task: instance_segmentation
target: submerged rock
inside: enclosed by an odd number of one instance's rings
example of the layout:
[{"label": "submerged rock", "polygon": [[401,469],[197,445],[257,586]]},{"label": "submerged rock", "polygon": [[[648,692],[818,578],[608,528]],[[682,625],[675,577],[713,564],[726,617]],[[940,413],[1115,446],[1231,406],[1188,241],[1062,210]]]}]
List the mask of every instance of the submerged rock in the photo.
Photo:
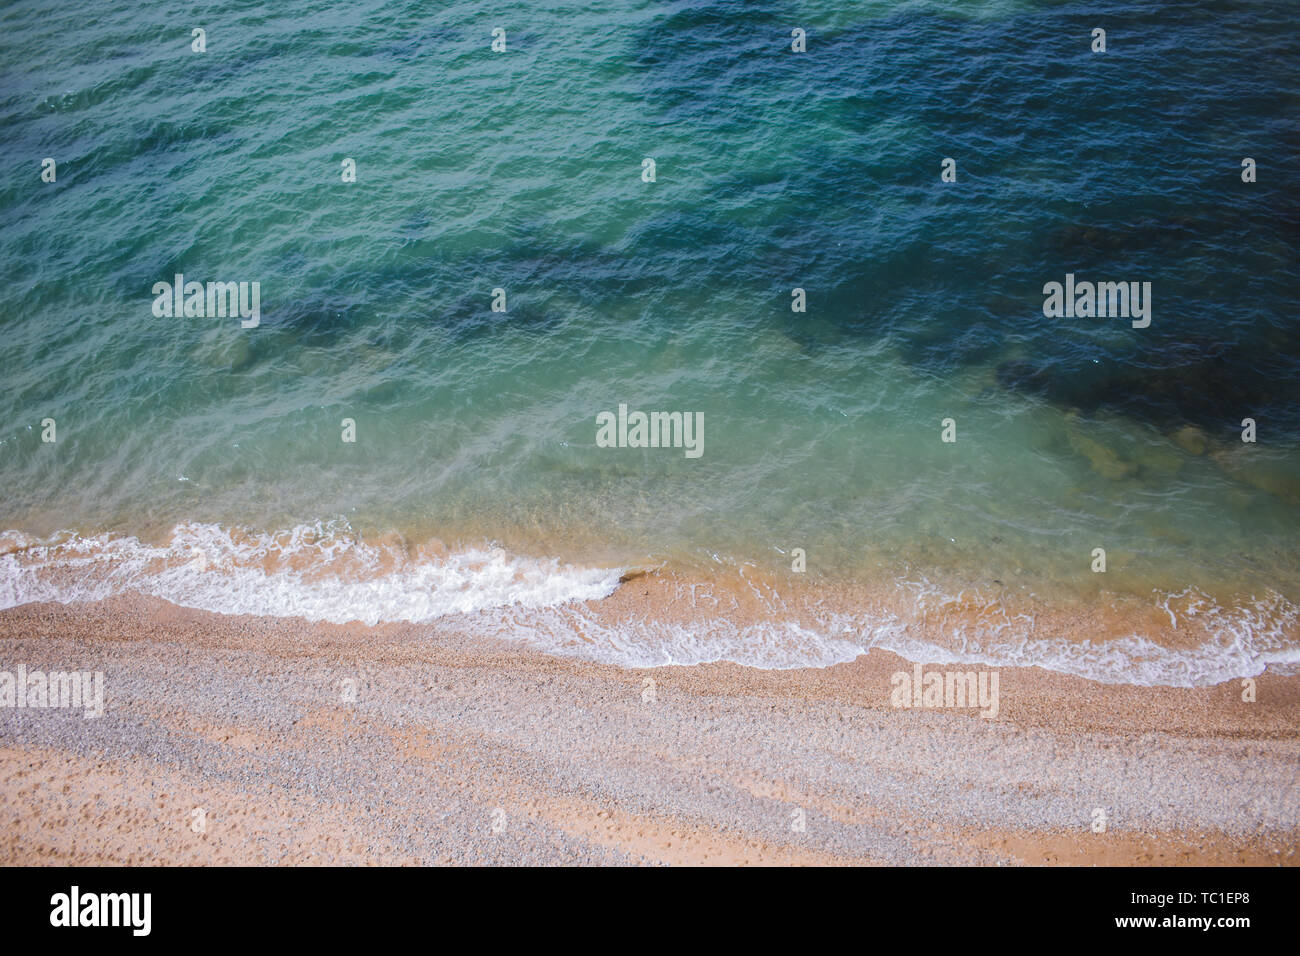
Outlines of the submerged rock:
[{"label": "submerged rock", "polygon": [[1292,505],[1300,505],[1300,476],[1279,466],[1274,462],[1251,460],[1260,453],[1244,444],[1240,449],[1229,446],[1211,452],[1210,457],[1233,479],[1270,494]]},{"label": "submerged rock", "polygon": [[1077,452],[1087,458],[1093,470],[1104,477],[1115,481],[1135,474],[1139,468],[1136,464],[1126,460],[1105,444],[1080,432],[1074,427],[1067,425],[1067,433],[1071,447]]},{"label": "submerged rock", "polygon": [[1138,441],[1131,451],[1132,456],[1144,477],[1151,474],[1170,475],[1177,473],[1183,465],[1183,459],[1164,439],[1151,436],[1147,439]]},{"label": "submerged rock", "polygon": [[1300,402],[1300,389],[1295,384],[1300,358],[1246,347],[1227,346],[1195,335],[1184,341],[1172,341],[1152,335],[1140,340],[1132,350],[1118,350],[1111,354],[1062,354],[1010,359],[997,366],[997,380],[1003,388],[1041,397],[1060,407],[1078,409],[1085,413],[1114,412],[1182,437],[1174,439],[1191,454],[1204,454],[1209,442],[1202,448],[1195,432],[1182,432],[1191,425],[1204,437],[1250,413],[1271,409],[1280,429],[1289,432],[1300,427],[1300,421],[1293,411]]},{"label": "submerged rock", "polygon": [[1199,428],[1193,425],[1186,425],[1173,433],[1172,437],[1175,443],[1189,453],[1198,456],[1204,454],[1208,447],[1208,440],[1204,432]]}]

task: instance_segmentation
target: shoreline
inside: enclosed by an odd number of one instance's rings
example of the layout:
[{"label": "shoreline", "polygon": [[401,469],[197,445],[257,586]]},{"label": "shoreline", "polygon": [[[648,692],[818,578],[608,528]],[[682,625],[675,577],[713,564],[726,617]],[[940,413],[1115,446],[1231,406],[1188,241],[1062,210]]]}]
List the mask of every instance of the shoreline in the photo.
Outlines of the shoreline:
[{"label": "shoreline", "polygon": [[448,623],[559,655],[632,668],[725,661],[767,669],[821,668],[853,660],[868,649],[882,648],[911,659],[989,667],[1038,667],[1109,683],[1197,687],[1272,672],[1300,673],[1300,607],[1274,588],[1247,592],[1179,584],[1180,589],[1134,592],[1121,571],[1108,578],[1121,588],[1108,590],[1101,575],[1085,572],[1068,587],[982,576],[946,578],[941,586],[909,564],[858,579],[743,564],[684,569],[664,562],[586,564],[516,553],[491,544],[453,550],[438,538],[414,547],[397,534],[370,540],[304,530],[270,535],[195,524],[181,528],[168,544],[145,546],[132,537],[73,538],[48,546],[16,531],[0,534],[0,605],[98,601],[137,593],[220,614],[385,626],[408,623],[438,632]]},{"label": "shoreline", "polygon": [[[84,605],[26,605],[0,612],[0,664],[104,671],[108,709],[99,721],[68,712],[0,710],[0,775],[8,823],[0,863],[295,863],[1066,864],[1295,865],[1300,822],[1300,678],[1265,673],[1256,680],[1256,701],[1244,702],[1237,682],[1192,689],[1103,684],[1033,668],[1000,668],[1001,707],[993,720],[975,711],[892,707],[890,676],[913,665],[882,649],[826,669],[766,670],[726,663],[629,669],[539,653],[473,632],[460,622],[372,627],[218,615],[132,595]],[[344,680],[355,681],[356,701],[343,700]],[[191,829],[203,807],[204,833]],[[1101,809],[1106,831],[1093,832]]]}]

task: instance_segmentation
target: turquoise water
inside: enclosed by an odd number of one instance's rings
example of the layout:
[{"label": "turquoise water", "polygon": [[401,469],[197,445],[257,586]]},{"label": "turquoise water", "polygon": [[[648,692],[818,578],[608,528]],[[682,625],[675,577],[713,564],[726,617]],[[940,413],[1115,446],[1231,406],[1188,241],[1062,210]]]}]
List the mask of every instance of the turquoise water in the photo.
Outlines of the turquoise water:
[{"label": "turquoise water", "polygon": [[[807,550],[809,580],[839,587],[922,578],[943,588],[1007,587],[1019,601],[1148,602],[1195,588],[1228,609],[1265,608],[1271,646],[1293,647],[1300,507],[1300,339],[1296,333],[1300,62],[1292,5],[1263,3],[458,3],[440,11],[422,3],[143,4],[17,3],[0,10],[0,339],[0,528],[11,529],[4,600],[86,596],[68,581],[34,587],[31,570],[68,557],[30,551],[36,542],[130,540],[187,555],[233,533],[283,544],[307,528],[384,542],[431,561],[496,545],[525,558],[600,569],[656,564],[690,575],[748,566],[787,574],[794,547]],[[1151,326],[1135,330],[1126,318],[1045,318],[1043,286],[1070,273],[1094,281],[1150,281]],[[596,415],[628,407],[703,414],[705,451],[597,447]],[[155,316],[153,286],[179,273],[189,280],[259,282],[260,325],[245,330],[237,318]],[[581,573],[537,604],[601,595],[615,585]],[[943,158],[957,159],[957,182],[940,182]],[[790,51],[792,28],[807,30],[807,52]],[[1107,29],[1107,52],[1090,51],[1095,26]],[[57,181],[41,182],[42,158],[57,160]],[[1242,158],[1257,161],[1258,181],[1242,182]],[[1107,549],[1106,574],[1090,570],[1096,547]],[[1246,417],[1257,421],[1258,442],[1240,441]],[[189,48],[194,27],[206,30],[206,53]],[[807,312],[791,311],[793,288],[806,290]],[[493,28],[506,29],[506,52],[491,51]],[[956,421],[956,443],[939,440],[945,418]],[[57,441],[42,442],[43,419],[57,421]],[[187,586],[155,587],[184,603]],[[374,617],[351,603],[334,616]]]}]

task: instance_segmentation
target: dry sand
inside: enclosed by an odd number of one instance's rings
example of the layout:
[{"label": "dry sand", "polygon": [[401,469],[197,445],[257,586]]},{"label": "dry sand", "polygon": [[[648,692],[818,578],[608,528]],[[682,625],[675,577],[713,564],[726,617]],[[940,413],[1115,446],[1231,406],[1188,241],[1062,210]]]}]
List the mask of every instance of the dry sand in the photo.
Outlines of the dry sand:
[{"label": "dry sand", "polygon": [[292,620],[220,616],[131,596],[79,606],[29,605],[0,612],[0,668],[103,671],[108,705],[102,719],[86,720],[79,711],[0,709],[0,863],[9,864],[984,864],[1295,864],[1300,814],[1300,678],[1262,675],[1254,702],[1244,702],[1239,681],[1197,690],[1111,686],[1034,669],[1000,669],[1000,713],[986,720],[973,710],[895,709],[889,676],[912,665],[885,651],[822,670],[766,671],[726,664],[629,670],[538,654],[476,635],[472,619],[437,626],[332,626]]}]

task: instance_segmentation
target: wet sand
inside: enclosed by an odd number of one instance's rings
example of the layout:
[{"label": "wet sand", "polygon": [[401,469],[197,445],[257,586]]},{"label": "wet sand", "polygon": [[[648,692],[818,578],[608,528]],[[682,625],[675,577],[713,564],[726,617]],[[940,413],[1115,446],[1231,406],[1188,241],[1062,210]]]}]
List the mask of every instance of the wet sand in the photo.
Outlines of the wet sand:
[{"label": "wet sand", "polygon": [[[77,711],[0,709],[0,791],[4,799],[0,862],[7,864],[879,864],[1295,864],[1300,825],[1300,678],[1261,675],[1249,703],[1239,680],[1195,690],[1107,685],[1032,668],[999,668],[999,714],[988,720],[972,709],[894,707],[891,676],[913,665],[883,650],[831,668],[777,671],[722,664],[631,670],[541,654],[486,636],[473,617],[445,619],[437,625],[346,626],[210,614],[139,596],[78,605],[28,605],[0,612],[0,668],[104,671],[107,712],[95,721]],[[623,588],[617,601],[636,602],[636,590]]]}]

